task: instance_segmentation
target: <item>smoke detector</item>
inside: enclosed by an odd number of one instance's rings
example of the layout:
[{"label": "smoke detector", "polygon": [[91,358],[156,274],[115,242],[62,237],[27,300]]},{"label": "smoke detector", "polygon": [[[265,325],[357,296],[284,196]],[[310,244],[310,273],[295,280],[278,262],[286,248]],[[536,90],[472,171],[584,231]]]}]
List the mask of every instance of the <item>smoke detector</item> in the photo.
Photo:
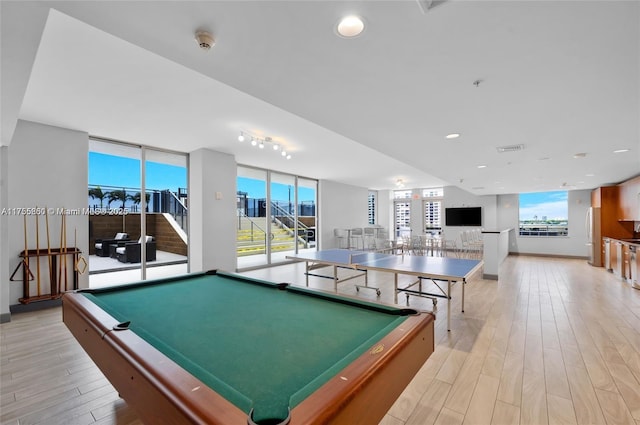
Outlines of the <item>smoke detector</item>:
[{"label": "smoke detector", "polygon": [[206,51],[211,50],[209,49],[215,45],[215,41],[213,36],[209,32],[205,31],[196,31],[195,38],[200,48]]}]

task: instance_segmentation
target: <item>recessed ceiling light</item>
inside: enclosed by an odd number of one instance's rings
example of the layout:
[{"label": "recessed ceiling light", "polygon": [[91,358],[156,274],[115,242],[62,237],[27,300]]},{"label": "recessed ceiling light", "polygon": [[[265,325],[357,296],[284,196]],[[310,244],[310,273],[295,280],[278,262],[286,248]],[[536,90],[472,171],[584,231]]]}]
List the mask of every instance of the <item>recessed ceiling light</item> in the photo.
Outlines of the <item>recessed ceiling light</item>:
[{"label": "recessed ceiling light", "polygon": [[484,165],[478,165],[477,168],[482,169],[482,168],[486,168],[488,166]]},{"label": "recessed ceiling light", "polygon": [[577,153],[575,154],[574,154],[573,158],[583,158],[587,156],[587,154],[585,153]]},{"label": "recessed ceiling light", "polygon": [[614,150],[613,153],[622,153],[627,152],[631,149],[617,149],[619,150]]},{"label": "recessed ceiling light", "polygon": [[343,17],[338,24],[337,29],[338,34],[343,37],[350,38],[355,37],[361,34],[364,29],[364,23],[362,19],[354,15]]},{"label": "recessed ceiling light", "polygon": [[454,139],[460,137],[460,134],[458,133],[452,133],[447,135],[446,134],[446,139]]},{"label": "recessed ceiling light", "polygon": [[588,173],[590,174],[586,174],[585,176],[589,177],[593,177],[596,175],[592,173]]}]

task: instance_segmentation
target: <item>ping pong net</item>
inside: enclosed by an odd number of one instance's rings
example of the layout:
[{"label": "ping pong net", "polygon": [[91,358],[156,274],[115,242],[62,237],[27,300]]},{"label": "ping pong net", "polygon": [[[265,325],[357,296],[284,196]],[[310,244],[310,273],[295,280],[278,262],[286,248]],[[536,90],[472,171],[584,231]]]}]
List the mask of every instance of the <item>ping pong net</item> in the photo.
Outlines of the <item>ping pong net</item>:
[{"label": "ping pong net", "polygon": [[350,253],[348,259],[348,264],[353,265],[364,264],[377,259],[388,257],[388,254],[375,253],[367,252],[356,252],[354,253]]}]

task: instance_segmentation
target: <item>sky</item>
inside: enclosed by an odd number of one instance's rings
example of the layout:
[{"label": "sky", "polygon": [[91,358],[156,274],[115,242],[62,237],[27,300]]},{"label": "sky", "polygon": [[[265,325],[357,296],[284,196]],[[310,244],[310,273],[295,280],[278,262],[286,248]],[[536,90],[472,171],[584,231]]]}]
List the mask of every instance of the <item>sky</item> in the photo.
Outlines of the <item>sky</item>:
[{"label": "sky", "polygon": [[[126,188],[140,190],[140,160],[136,159],[93,152],[89,152],[89,185],[93,186]],[[187,172],[185,167],[176,166],[146,161],[146,190],[164,190],[168,189],[176,193],[179,188],[187,188]],[[266,197],[265,181],[242,177],[238,177],[238,190],[248,192],[251,198],[261,199]],[[271,195],[272,199],[283,201],[294,200],[294,193],[289,191],[289,185],[276,183],[272,183]],[[315,189],[299,187],[299,202],[306,201],[315,201]]]},{"label": "sky", "polygon": [[[102,186],[100,187],[111,186],[135,189],[139,190],[141,185],[140,174],[140,160],[92,152],[89,152],[89,185]],[[186,168],[146,161],[146,190],[164,190],[168,189],[176,193],[179,188],[187,188],[187,175]]]},{"label": "sky", "polygon": [[[249,198],[262,199],[266,197],[266,182],[263,180],[254,179],[243,177],[238,177],[237,189],[238,191],[247,192]],[[293,202],[295,195],[293,191],[293,187],[289,185],[276,183],[272,183],[271,188],[271,198],[274,200],[285,201],[289,201]],[[298,199],[299,203],[305,201],[315,201],[315,190],[310,188],[303,187],[299,187]],[[292,188],[291,192],[288,191],[290,187]]]},{"label": "sky", "polygon": [[549,219],[559,219],[568,220],[568,191],[555,191],[553,192],[523,193],[519,195],[519,217],[520,221],[527,220],[533,220],[535,215],[539,219],[545,216]]}]

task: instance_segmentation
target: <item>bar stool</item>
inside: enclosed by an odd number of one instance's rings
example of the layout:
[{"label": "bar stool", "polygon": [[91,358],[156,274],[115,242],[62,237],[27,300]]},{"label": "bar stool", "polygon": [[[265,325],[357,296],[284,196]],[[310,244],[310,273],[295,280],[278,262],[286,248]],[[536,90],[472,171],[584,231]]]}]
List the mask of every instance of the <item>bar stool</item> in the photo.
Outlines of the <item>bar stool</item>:
[{"label": "bar stool", "polygon": [[348,248],[348,234],[347,230],[335,228],[334,231],[334,236],[337,240],[337,244],[338,248]]},{"label": "bar stool", "polygon": [[376,232],[376,228],[372,227],[366,227],[364,228],[363,229],[363,249],[375,249]]},{"label": "bar stool", "polygon": [[364,250],[364,235],[363,228],[350,228],[349,245],[349,249],[354,248],[359,250],[361,245]]}]

